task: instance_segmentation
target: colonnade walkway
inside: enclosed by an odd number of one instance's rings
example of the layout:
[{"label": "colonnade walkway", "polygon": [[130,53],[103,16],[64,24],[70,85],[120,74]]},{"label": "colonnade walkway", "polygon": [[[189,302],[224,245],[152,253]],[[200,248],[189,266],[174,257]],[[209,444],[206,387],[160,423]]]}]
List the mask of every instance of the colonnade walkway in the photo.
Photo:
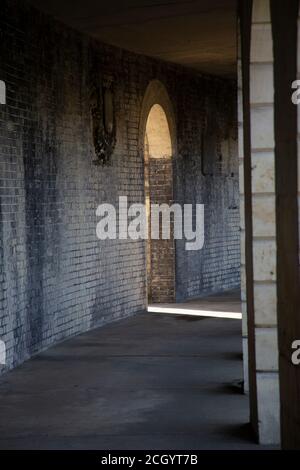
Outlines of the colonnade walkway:
[{"label": "colonnade walkway", "polygon": [[[186,303],[159,307],[157,312],[148,312],[104,326],[59,344],[36,356],[0,378],[0,449],[175,449],[185,450],[208,449],[263,449],[255,443],[248,424],[248,397],[241,393],[242,368],[241,320],[230,314],[241,312],[237,294],[233,292]],[[224,318],[207,316],[207,312],[227,313]],[[170,307],[177,308],[177,313],[168,312]]]}]

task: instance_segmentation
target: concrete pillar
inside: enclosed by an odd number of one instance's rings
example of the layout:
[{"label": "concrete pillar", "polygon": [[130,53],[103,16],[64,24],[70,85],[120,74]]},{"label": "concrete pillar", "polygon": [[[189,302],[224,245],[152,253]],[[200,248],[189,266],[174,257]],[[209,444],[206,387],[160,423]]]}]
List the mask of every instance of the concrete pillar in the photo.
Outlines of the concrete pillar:
[{"label": "concrete pillar", "polygon": [[247,374],[249,387],[250,421],[254,431],[258,436],[258,426],[256,372],[255,335],[253,281],[253,248],[252,240],[253,236],[252,217],[252,195],[251,178],[252,174],[251,161],[251,141],[250,108],[250,51],[251,29],[252,1],[239,1],[239,10],[241,57],[242,91],[242,107],[243,113],[242,117],[243,127],[242,136],[240,133],[240,157],[243,156],[241,169],[244,174],[240,174],[241,208],[241,217],[242,243],[244,242],[244,250],[242,244],[242,264],[245,257],[244,271],[242,266],[242,294],[246,300],[247,322],[247,328],[243,323],[244,339],[244,346],[248,344],[248,356],[244,351],[244,369]]},{"label": "concrete pillar", "polygon": [[270,4],[268,0],[254,0],[252,10],[251,46],[250,53],[250,100],[251,136],[252,194],[253,241],[253,272],[254,294],[255,340],[259,441],[264,444],[274,444],[280,442],[278,355],[276,277],[276,227],[274,149],[274,104],[272,32],[270,14]]},{"label": "concrete pillar", "polygon": [[[275,151],[276,228],[277,264],[277,306],[278,328],[279,358],[281,435],[282,447],[286,449],[300,449],[300,366],[292,361],[293,342],[300,339],[300,288],[299,253],[299,206],[298,202],[299,192],[299,153],[300,141],[299,137],[300,121],[299,105],[295,106],[291,100],[292,90],[291,86],[299,72],[299,37],[297,50],[297,24],[299,4],[298,0],[290,0],[286,3],[279,0],[271,0],[271,11],[274,52],[274,115]],[[297,136],[297,112],[298,114],[298,139]]]},{"label": "concrete pillar", "polygon": [[248,336],[246,290],[246,267],[245,244],[245,205],[244,182],[244,148],[243,144],[244,140],[243,125],[243,103],[242,80],[241,44],[240,28],[240,24],[238,19],[238,49],[237,66],[238,88],[238,138],[239,176],[240,206],[240,233],[241,255],[241,295],[242,317],[242,333],[243,351],[244,393],[249,394],[248,360]]},{"label": "concrete pillar", "polygon": [[[300,105],[298,105],[297,112],[297,161],[298,165],[297,170],[297,184],[298,192],[297,190],[298,210],[298,227],[300,227]],[[300,80],[300,1],[299,3],[298,15],[297,26],[297,79]],[[298,231],[298,240],[299,264],[300,262],[300,228]],[[299,338],[300,340],[300,335]]]},{"label": "concrete pillar", "polygon": [[[248,78],[249,83],[243,83],[243,94],[248,93],[248,101],[244,99],[244,114],[250,107],[250,122],[244,122],[244,161],[240,153],[241,174],[244,170],[245,194],[241,185],[241,205],[243,213],[243,197],[245,201],[245,227],[242,225],[242,244],[245,238],[245,247],[241,252],[246,252],[246,269],[242,269],[246,277],[242,297],[247,299],[247,307],[243,304],[243,311],[247,311],[248,327],[243,329],[243,341],[248,344],[249,361],[244,355],[245,371],[250,364],[249,375],[250,385],[251,421],[258,435],[259,442],[263,444],[278,444],[280,440],[278,350],[277,317],[276,256],[276,221],[275,188],[274,129],[273,43],[269,0],[253,0],[251,14],[245,7],[242,14],[251,15],[251,30],[250,57],[244,57],[245,46],[243,52],[243,76]],[[244,19],[244,25],[248,21]]]}]

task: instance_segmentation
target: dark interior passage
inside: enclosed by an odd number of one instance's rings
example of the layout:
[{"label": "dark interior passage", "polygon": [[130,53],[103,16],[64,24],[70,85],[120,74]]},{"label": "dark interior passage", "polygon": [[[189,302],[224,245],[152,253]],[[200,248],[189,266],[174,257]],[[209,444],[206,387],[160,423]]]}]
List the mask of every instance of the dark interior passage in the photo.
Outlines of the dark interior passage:
[{"label": "dark interior passage", "polygon": [[[248,398],[241,393],[240,383],[242,379],[241,320],[146,313],[114,323],[84,334],[54,347],[28,361],[18,368],[2,377],[0,384],[0,448],[113,449],[203,449],[208,448],[259,449],[252,439],[248,429]],[[236,298],[229,294],[214,299],[211,309],[232,310],[232,303],[236,304]],[[207,308],[208,298],[203,305]]]},{"label": "dark interior passage", "polygon": [[[180,204],[205,204],[205,247],[197,252],[186,252],[184,240],[176,240],[176,256],[168,249],[173,268],[164,271],[165,292],[171,296],[158,301],[169,301],[175,291],[176,301],[238,287],[240,280],[237,134],[236,129],[236,85],[233,79],[202,75],[181,65],[142,56],[98,42],[35,10],[28,2],[3,0],[0,19],[1,45],[0,79],[6,83],[7,104],[0,106],[1,167],[3,183],[0,213],[0,323],[5,326],[0,332],[1,339],[6,345],[6,365],[0,365],[0,374],[11,369],[38,352],[62,340],[101,325],[145,311],[146,307],[146,284],[145,241],[125,239],[99,241],[96,235],[96,209],[100,204],[109,203],[118,208],[119,196],[127,196],[129,205],[144,202],[144,128],[152,105],[161,104],[166,114],[172,139],[177,144],[172,152],[173,190],[164,195]],[[152,270],[158,288],[162,283],[159,269],[163,266],[161,252],[157,274]],[[104,118],[103,102],[109,114]]]}]

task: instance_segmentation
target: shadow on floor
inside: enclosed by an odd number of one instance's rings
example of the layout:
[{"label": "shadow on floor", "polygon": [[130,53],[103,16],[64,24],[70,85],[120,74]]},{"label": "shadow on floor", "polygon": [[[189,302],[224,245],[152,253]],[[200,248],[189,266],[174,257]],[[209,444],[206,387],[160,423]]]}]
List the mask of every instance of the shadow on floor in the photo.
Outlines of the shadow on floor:
[{"label": "shadow on floor", "polygon": [[0,449],[166,449],[174,450],[219,449],[260,449],[248,429],[248,398],[239,391],[238,384],[242,379],[241,340],[241,320],[214,318],[203,318],[199,321],[184,320],[178,315],[144,313],[140,315],[108,325],[79,336],[49,349],[1,378],[0,383]]}]

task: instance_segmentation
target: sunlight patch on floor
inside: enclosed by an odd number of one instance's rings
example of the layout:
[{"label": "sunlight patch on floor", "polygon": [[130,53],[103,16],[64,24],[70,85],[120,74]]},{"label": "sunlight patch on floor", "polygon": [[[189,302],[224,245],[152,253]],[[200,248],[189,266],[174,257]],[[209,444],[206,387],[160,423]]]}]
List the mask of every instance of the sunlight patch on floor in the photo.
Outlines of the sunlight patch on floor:
[{"label": "sunlight patch on floor", "polygon": [[176,306],[172,307],[166,307],[158,305],[148,305],[148,312],[155,313],[164,313],[171,314],[190,315],[195,316],[212,317],[217,318],[238,319],[242,319],[242,313],[238,312],[216,311],[206,310],[202,309],[188,308],[181,308]]}]

